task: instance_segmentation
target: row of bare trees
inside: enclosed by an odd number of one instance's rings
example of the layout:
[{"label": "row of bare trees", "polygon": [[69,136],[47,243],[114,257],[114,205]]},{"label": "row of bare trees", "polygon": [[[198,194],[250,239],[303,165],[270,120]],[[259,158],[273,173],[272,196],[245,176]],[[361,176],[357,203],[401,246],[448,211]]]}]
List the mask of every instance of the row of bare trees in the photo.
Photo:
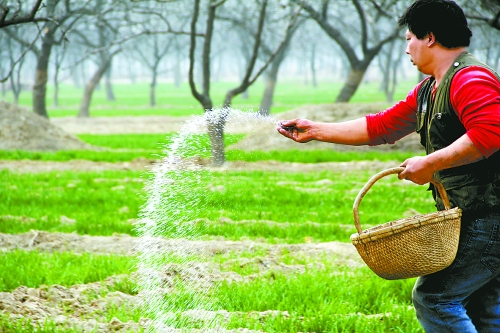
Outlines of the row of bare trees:
[{"label": "row of bare trees", "polygon": [[[178,60],[168,70],[175,73],[176,81],[181,80],[180,63],[187,61],[189,65],[185,75],[193,95],[208,115],[208,129],[212,145],[213,164],[222,165],[225,160],[223,142],[225,122],[234,97],[248,92],[249,87],[262,76],[265,81],[265,88],[259,112],[267,115],[272,105],[274,91],[280,70],[292,51],[299,49],[304,58],[302,66],[310,68],[312,84],[316,83],[317,53],[321,52],[340,63],[343,71],[344,84],[335,102],[348,102],[354,95],[370,66],[378,65],[383,76],[382,88],[390,100],[396,86],[404,49],[403,31],[397,26],[397,18],[412,1],[386,0],[321,0],[288,0],[276,1],[260,0],[245,2],[234,0],[151,1],[91,0],[0,0],[0,82],[10,81],[10,86],[16,100],[22,87],[20,71],[26,71],[28,55],[33,61],[33,112],[47,117],[47,87],[50,76],[54,81],[54,101],[57,102],[58,83],[70,77],[86,77],[78,117],[89,117],[92,94],[98,85],[105,85],[109,100],[113,98],[111,82],[114,59],[134,59],[150,72],[150,105],[156,105],[156,88],[161,67],[165,70],[165,57]],[[496,42],[500,28],[500,0],[459,0],[479,33],[487,58],[496,65],[500,58],[500,47],[492,47],[487,44]],[[227,53],[238,59],[239,81],[225,93],[224,101],[213,101],[210,86],[214,79],[215,59]],[[213,105],[221,105],[220,110],[215,110]],[[85,75],[78,75],[78,68]],[[61,78],[60,71],[66,73]]]}]

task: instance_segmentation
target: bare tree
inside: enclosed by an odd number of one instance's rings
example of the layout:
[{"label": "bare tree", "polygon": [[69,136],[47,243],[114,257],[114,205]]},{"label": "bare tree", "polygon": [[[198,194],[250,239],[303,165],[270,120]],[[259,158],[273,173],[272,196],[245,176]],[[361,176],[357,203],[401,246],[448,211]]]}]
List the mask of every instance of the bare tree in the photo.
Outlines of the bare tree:
[{"label": "bare tree", "polygon": [[481,21],[498,30],[500,30],[500,0],[480,0],[472,1],[468,0],[464,5],[467,10],[466,16],[470,19]]},{"label": "bare tree", "polygon": [[169,52],[174,44],[174,37],[166,40],[155,34],[156,35],[147,36],[147,39],[142,41],[142,46],[138,48],[134,48],[131,53],[137,55],[142,65],[147,67],[151,74],[149,101],[150,106],[156,106],[156,90],[160,66],[163,59]]},{"label": "bare tree", "polygon": [[255,68],[261,44],[261,40],[268,1],[264,0],[259,3],[260,8],[256,32],[254,38],[254,42],[250,59],[244,76],[238,86],[229,90],[226,94],[223,102],[223,106],[220,112],[215,112],[210,94],[211,66],[211,50],[214,27],[216,9],[223,4],[226,0],[209,0],[207,11],[207,18],[205,26],[204,41],[202,55],[202,92],[198,91],[195,82],[194,75],[196,43],[196,26],[200,11],[200,0],[195,0],[191,26],[190,49],[189,57],[190,61],[189,76],[189,81],[192,94],[199,101],[205,112],[210,113],[208,119],[208,130],[211,142],[212,162],[213,166],[222,166],[225,162],[224,142],[223,141],[225,124],[233,98],[244,91],[256,81],[256,80],[273,60],[276,55],[284,48],[286,40],[296,22],[297,12],[290,20],[286,30],[285,36],[274,52],[270,55],[265,63],[257,71]]},{"label": "bare tree", "polygon": [[55,107],[59,106],[59,91],[60,77],[62,65],[66,56],[67,52],[67,47],[64,47],[60,48],[55,48],[55,51],[53,57],[53,66],[54,70],[53,81],[54,88],[53,97],[53,106]]},{"label": "bare tree", "polygon": [[[340,2],[328,0],[323,0],[320,8],[316,8],[308,1],[302,4],[303,8],[309,15],[324,31],[330,37],[340,46],[350,64],[350,71],[342,89],[335,102],[346,102],[350,100],[359,86],[369,65],[384,45],[397,37],[400,30],[394,17],[387,11],[397,4],[397,0],[387,0],[380,4],[372,0],[367,1],[353,0]],[[377,38],[376,32],[380,27],[382,21],[386,23],[388,33],[383,38]],[[298,5],[301,0],[290,0]],[[329,9],[335,5],[335,12]],[[356,18],[351,15],[353,8]],[[354,8],[346,5],[351,4]]]},{"label": "bare tree", "polygon": [[393,102],[394,98],[394,95],[398,80],[398,73],[401,68],[401,60],[403,59],[404,51],[403,39],[395,39],[385,45],[378,54],[378,63],[382,76],[382,80],[380,88],[385,94],[387,102]]},{"label": "bare tree", "polygon": [[0,28],[28,23],[45,22],[50,19],[46,17],[41,17],[39,11],[42,6],[43,2],[42,0],[36,0],[31,6],[30,10],[27,12],[23,12],[23,6],[21,0],[16,0],[16,5],[12,4],[12,1],[0,0]]},{"label": "bare tree", "polygon": [[116,100],[115,95],[113,89],[112,81],[112,77],[113,61],[108,67],[108,68],[105,73],[105,82],[106,96],[108,101],[114,101]]},{"label": "bare tree", "polygon": [[[92,58],[95,60],[97,68],[86,84],[78,113],[78,117],[82,117],[86,118],[90,116],[90,104],[94,90],[110,67],[113,57],[122,50],[119,46],[112,49],[107,47],[117,38],[121,27],[125,21],[118,8],[118,3],[109,2],[105,0],[96,0],[94,12],[98,14],[93,17],[95,19],[85,22],[75,34],[78,35],[80,42],[92,50],[100,50]],[[82,30],[87,33],[81,33]]]},{"label": "bare tree", "polygon": [[[285,58],[291,39],[303,21],[295,20],[298,12],[294,13],[292,7],[289,7],[290,12],[285,12],[285,17],[294,17],[294,22],[289,27],[277,51],[272,50],[269,46],[271,44],[276,44],[276,37],[281,38],[281,36],[276,36],[275,31],[280,28],[277,26],[284,21],[284,17],[280,17],[281,13],[276,11],[271,11],[262,18],[266,21],[267,31],[256,31],[254,27],[247,23],[251,21],[250,16],[254,11],[247,9],[241,10],[241,17],[234,16],[234,10],[229,10],[230,15],[222,16],[217,16],[217,18],[232,23],[231,30],[235,30],[240,40],[240,47],[241,53],[245,62],[245,69],[240,82],[245,82],[245,77],[252,71],[256,61],[259,57],[265,63],[272,59],[265,73],[265,91],[258,112],[263,115],[269,115],[269,111],[273,100],[274,90],[276,86],[279,69],[282,62]],[[255,42],[257,37],[260,39],[259,44],[260,52],[256,53]],[[262,30],[264,25],[264,21],[257,27]],[[281,8],[287,7],[280,3]],[[265,35],[269,36],[266,42]],[[246,88],[241,94],[247,92]]]},{"label": "bare tree", "polygon": [[[12,93],[14,98],[13,102],[16,106],[19,101],[19,96],[22,90],[21,73],[25,58],[23,57],[16,66],[12,69],[10,76],[10,85]],[[10,38],[7,43],[9,54],[9,56],[11,63],[15,62],[13,54],[18,53],[13,50],[15,46],[12,44],[16,43]]]},{"label": "bare tree", "polygon": [[[4,78],[2,87],[3,87],[2,93],[6,94],[6,84],[8,81],[10,90],[13,95],[13,103],[18,105],[19,96],[22,90],[21,74],[23,66],[25,62],[25,53],[24,46],[20,44],[8,34],[0,32],[0,49],[1,69],[0,73]],[[21,25],[11,25],[8,29],[16,34],[21,34],[26,33],[25,27]],[[3,32],[7,29],[6,27]]]},{"label": "bare tree", "polygon": [[[86,14],[90,14],[87,8],[88,0],[86,2],[66,0],[46,0],[42,9],[44,19],[40,19],[44,24],[37,30],[41,36],[40,45],[35,45],[36,39],[32,41],[26,40],[21,36],[15,35],[7,28],[3,29],[9,33],[9,35],[21,44],[25,46],[26,50],[31,50],[36,54],[37,61],[33,91],[33,111],[41,116],[48,117],[46,106],[46,94],[48,78],[48,70],[52,47],[55,45],[59,45],[67,40],[66,34],[81,17]],[[79,4],[75,9],[75,3]]]},{"label": "bare tree", "polygon": [[278,75],[280,67],[283,61],[286,57],[287,52],[293,35],[299,27],[301,22],[298,22],[290,31],[287,35],[284,41],[284,47],[278,52],[276,56],[273,60],[265,75],[265,87],[264,92],[259,108],[259,114],[266,116],[270,115],[271,107],[273,103],[274,94],[276,86],[278,79]]}]

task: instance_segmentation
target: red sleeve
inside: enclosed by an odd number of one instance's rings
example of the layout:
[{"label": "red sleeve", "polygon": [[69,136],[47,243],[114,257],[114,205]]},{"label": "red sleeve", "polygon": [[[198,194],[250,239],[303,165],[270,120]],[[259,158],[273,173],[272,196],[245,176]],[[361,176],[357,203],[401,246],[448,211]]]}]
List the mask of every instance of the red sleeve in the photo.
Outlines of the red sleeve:
[{"label": "red sleeve", "polygon": [[466,133],[471,140],[484,156],[488,157],[500,149],[500,83],[494,74],[484,68],[476,66],[470,66],[459,71],[453,78],[450,90],[450,96],[452,105],[458,117],[466,129]]},{"label": "red sleeve", "polygon": [[406,99],[399,102],[393,106],[385,110],[375,114],[370,114],[366,116],[368,130],[370,141],[369,145],[373,146],[387,143],[392,144],[403,137],[415,131],[416,125],[417,99],[418,91],[424,80],[408,93]]}]

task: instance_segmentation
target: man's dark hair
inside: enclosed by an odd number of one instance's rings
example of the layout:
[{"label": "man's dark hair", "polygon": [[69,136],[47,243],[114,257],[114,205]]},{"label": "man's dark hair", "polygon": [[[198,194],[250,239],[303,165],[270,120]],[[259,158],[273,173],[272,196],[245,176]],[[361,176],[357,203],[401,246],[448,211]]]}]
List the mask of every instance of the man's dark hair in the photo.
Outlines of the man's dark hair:
[{"label": "man's dark hair", "polygon": [[407,26],[408,30],[414,34],[419,39],[423,39],[427,34],[431,32],[435,35],[436,41],[446,48],[452,48],[469,46],[472,34],[463,10],[453,1],[449,0],[417,0],[409,7],[400,18],[398,22],[400,26]]}]

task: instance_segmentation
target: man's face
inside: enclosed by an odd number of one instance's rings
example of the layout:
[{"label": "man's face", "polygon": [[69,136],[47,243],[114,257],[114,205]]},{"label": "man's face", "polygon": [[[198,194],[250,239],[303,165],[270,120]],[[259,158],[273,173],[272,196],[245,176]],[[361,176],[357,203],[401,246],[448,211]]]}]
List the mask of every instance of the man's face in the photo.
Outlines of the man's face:
[{"label": "man's face", "polygon": [[410,57],[410,61],[416,66],[418,70],[426,74],[425,69],[428,64],[429,59],[428,58],[428,39],[425,37],[421,40],[418,39],[415,34],[407,30],[406,35],[407,45],[406,52]]}]

